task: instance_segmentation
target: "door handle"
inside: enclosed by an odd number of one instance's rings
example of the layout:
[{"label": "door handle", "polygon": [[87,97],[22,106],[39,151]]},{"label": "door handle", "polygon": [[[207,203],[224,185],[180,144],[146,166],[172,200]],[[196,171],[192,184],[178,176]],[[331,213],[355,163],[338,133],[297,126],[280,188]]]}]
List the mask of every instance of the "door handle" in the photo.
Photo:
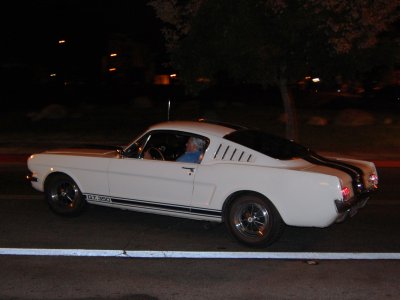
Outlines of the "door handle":
[{"label": "door handle", "polygon": [[192,174],[195,170],[195,168],[191,167],[182,167],[182,169],[189,170]]}]

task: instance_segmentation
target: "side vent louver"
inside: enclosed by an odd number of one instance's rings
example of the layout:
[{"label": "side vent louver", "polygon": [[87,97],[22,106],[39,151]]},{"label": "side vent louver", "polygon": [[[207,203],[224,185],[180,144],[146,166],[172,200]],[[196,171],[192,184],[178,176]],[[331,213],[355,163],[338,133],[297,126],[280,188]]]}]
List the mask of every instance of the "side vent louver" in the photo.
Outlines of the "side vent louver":
[{"label": "side vent louver", "polygon": [[253,155],[235,147],[231,145],[228,145],[220,144],[217,149],[217,150],[214,155],[214,159],[216,160],[229,161],[248,162],[252,162],[254,161],[254,157]]}]

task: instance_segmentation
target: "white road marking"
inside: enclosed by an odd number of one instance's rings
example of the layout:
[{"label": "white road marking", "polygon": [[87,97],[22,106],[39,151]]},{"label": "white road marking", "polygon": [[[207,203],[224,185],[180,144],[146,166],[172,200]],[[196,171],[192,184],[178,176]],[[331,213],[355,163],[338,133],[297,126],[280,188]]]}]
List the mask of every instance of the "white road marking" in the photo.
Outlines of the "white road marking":
[{"label": "white road marking", "polygon": [[[240,252],[212,251],[208,252],[198,251],[138,251],[83,249],[50,249],[28,248],[0,248],[0,255],[29,256],[58,256],[81,257],[104,257],[127,258],[168,258],[179,259],[183,258],[192,259],[278,259],[285,260],[289,259],[296,260],[400,260],[400,253],[388,252],[374,253],[376,252]],[[10,200],[43,199],[43,195],[13,195],[0,195],[0,200]],[[370,201],[368,205],[400,205],[400,201],[388,200],[383,200],[375,202]]]},{"label": "white road marking", "polygon": [[0,255],[31,256],[58,256],[81,257],[102,257],[125,258],[166,258],[179,259],[183,258],[190,259],[255,259],[308,260],[400,260],[400,253],[386,252],[379,253],[371,252],[280,252],[227,252],[223,251],[219,252],[213,251],[208,252],[196,251],[135,251],[86,249],[46,249],[24,248],[0,248]]}]

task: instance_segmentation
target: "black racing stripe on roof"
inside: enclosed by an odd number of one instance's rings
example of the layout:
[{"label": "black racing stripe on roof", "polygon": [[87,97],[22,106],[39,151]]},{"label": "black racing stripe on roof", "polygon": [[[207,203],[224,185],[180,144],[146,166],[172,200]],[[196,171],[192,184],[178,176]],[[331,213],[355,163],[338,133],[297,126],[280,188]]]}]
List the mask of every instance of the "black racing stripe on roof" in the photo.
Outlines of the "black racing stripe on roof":
[{"label": "black racing stripe on roof", "polygon": [[303,158],[304,159],[309,162],[318,165],[320,165],[336,169],[344,172],[348,174],[352,178],[352,182],[353,188],[356,193],[361,193],[364,186],[363,179],[364,172],[359,168],[355,166],[339,161],[329,159],[319,155],[316,153],[310,151],[309,155]]}]

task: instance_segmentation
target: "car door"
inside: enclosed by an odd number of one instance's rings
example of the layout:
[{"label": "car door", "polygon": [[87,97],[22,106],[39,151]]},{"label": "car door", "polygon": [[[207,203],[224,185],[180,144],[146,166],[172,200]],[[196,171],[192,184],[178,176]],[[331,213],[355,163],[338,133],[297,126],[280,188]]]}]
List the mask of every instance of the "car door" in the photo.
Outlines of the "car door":
[{"label": "car door", "polygon": [[[158,210],[169,211],[176,211],[180,212],[189,211],[193,192],[194,175],[199,164],[195,163],[175,162],[176,158],[184,151],[183,146],[184,140],[179,141],[175,132],[158,132],[150,133],[142,138],[134,147],[138,147],[134,151],[133,157],[124,157],[112,159],[108,170],[110,194],[114,202],[126,205],[131,205]],[[153,157],[145,158],[145,153],[153,151]]]}]

